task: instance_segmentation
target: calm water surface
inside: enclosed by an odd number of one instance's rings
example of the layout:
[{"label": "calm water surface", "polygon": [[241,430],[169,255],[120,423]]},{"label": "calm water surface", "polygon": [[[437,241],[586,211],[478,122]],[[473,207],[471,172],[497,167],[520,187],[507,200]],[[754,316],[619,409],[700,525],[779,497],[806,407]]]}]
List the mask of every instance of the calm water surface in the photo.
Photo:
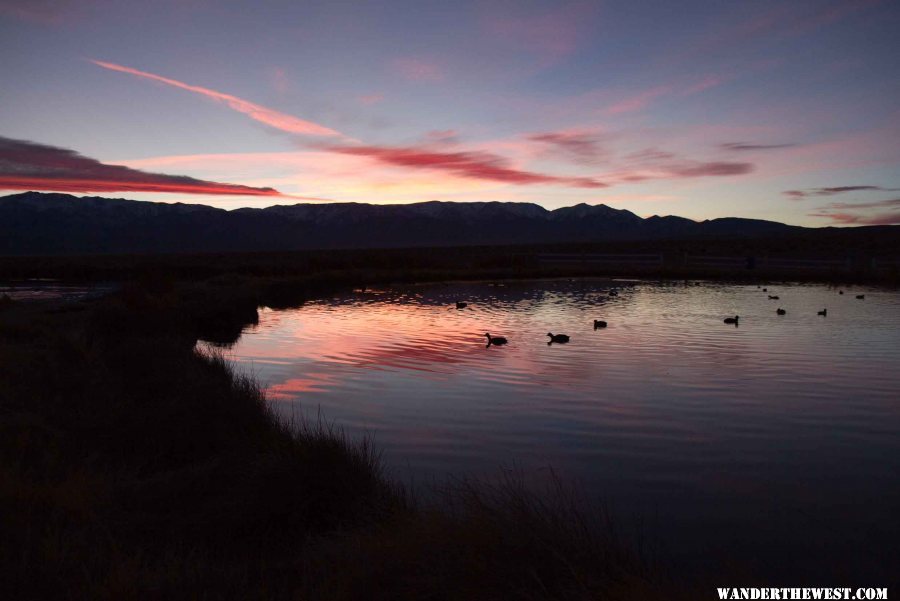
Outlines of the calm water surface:
[{"label": "calm water surface", "polygon": [[[284,311],[261,310],[259,325],[249,329],[227,354],[263,382],[279,413],[323,414],[353,434],[372,433],[395,477],[414,482],[444,481],[448,474],[489,476],[513,465],[537,480],[551,468],[607,503],[620,515],[639,516],[672,554],[698,564],[733,556],[765,573],[803,574],[802,567],[813,577],[851,573],[885,574],[896,566],[900,500],[900,293],[856,287],[839,296],[837,289],[819,285],[770,285],[767,293],[752,285],[615,282],[619,296],[609,296],[610,281],[534,281],[501,285],[467,283],[383,289],[340,296]],[[486,348],[484,332],[508,337],[508,346]],[[570,334],[571,343],[547,345],[547,332]],[[740,314],[740,327],[722,324],[724,316]],[[593,319],[608,320],[609,328],[593,331]],[[456,310],[456,300],[469,302],[469,308]]]}]

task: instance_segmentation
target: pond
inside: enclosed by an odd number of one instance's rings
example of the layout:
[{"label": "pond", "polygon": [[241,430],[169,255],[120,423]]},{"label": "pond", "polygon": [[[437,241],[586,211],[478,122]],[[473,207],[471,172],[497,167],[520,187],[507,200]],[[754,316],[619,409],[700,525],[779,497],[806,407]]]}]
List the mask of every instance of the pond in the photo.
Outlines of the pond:
[{"label": "pond", "polygon": [[[282,311],[261,309],[259,324],[248,328],[226,355],[261,381],[278,413],[323,416],[353,436],[372,435],[394,477],[416,486],[456,476],[491,476],[510,467],[537,481],[552,472],[608,505],[623,521],[640,520],[662,554],[700,570],[733,561],[748,566],[748,574],[781,575],[821,578],[842,574],[887,574],[896,566],[900,485],[900,296],[896,291],[803,284],[734,285],[702,282],[554,280],[498,283],[453,283],[357,291]],[[550,344],[547,332],[570,335],[568,344]],[[505,346],[486,345],[485,333],[508,338]],[[605,320],[609,327],[594,329],[593,320]],[[739,314],[737,327],[722,321]]]}]

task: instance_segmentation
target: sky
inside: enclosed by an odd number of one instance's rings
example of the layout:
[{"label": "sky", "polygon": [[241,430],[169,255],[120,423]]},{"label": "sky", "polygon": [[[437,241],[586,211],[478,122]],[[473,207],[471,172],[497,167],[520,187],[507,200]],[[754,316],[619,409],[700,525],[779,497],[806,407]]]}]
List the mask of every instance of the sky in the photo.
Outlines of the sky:
[{"label": "sky", "polygon": [[0,194],[39,190],[238,208],[314,202],[410,203],[429,200],[534,202],[550,209],[582,203],[605,204],[641,215],[679,215],[699,220],[735,215],[808,226],[900,224],[900,3],[896,0],[558,2],[503,1],[411,2],[167,0],[0,0]]}]

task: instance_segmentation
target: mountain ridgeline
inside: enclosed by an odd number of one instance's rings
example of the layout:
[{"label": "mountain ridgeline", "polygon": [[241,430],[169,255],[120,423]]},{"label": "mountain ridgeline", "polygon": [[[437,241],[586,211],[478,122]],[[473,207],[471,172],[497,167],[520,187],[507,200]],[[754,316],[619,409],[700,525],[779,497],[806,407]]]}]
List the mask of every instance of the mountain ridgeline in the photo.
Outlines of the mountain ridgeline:
[{"label": "mountain ridgeline", "polygon": [[225,210],[202,205],[173,204],[31,192],[0,197],[0,255],[29,255],[182,252],[264,251],[341,248],[384,248],[527,244],[709,238],[747,238],[789,235],[806,229],[774,222],[739,218],[725,218],[699,222],[675,216],[641,218],[630,211],[585,204],[550,210],[534,204],[509,202],[426,202],[402,205],[380,205],[353,203],[302,204]]}]

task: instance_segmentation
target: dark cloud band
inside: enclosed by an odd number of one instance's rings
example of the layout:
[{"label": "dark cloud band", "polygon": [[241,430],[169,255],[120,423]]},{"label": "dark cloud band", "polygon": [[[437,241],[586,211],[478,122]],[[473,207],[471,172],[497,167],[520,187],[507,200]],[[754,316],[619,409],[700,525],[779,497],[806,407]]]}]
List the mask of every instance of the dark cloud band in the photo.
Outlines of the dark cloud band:
[{"label": "dark cloud band", "polygon": [[119,165],[105,164],[71,150],[37,143],[0,137],[0,189],[15,190],[48,190],[66,192],[154,192],[194,194],[260,196],[282,196],[276,189],[266,187],[262,188],[200,180],[187,176],[150,173]]}]

